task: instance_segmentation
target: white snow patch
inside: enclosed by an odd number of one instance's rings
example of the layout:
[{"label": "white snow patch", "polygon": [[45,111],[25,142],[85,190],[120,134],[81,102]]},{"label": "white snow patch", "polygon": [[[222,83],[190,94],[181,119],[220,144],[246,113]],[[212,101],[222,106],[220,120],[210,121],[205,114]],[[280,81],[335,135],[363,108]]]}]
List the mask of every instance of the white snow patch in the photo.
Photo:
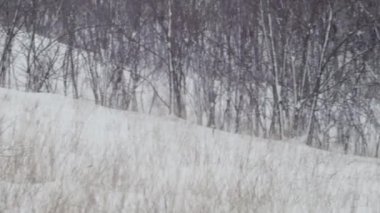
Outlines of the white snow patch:
[{"label": "white snow patch", "polygon": [[47,94],[30,94],[0,89],[0,212],[261,212],[380,212],[380,160],[335,154],[314,149],[291,142],[267,141],[249,137],[236,135],[193,125],[180,120],[165,119],[144,115],[99,107],[85,101],[77,101],[59,96]]}]

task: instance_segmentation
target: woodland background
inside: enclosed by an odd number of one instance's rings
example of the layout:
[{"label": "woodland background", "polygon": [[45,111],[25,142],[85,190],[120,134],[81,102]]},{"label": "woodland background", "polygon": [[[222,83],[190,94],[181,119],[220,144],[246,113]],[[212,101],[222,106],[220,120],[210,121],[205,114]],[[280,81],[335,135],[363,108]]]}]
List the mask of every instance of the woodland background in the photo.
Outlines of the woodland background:
[{"label": "woodland background", "polygon": [[260,137],[280,139],[303,137],[308,145],[324,149],[379,158],[380,136],[379,111],[380,93],[380,1],[373,0],[187,0],[0,0],[0,86],[32,92],[60,93],[75,98],[91,99],[101,106],[147,113],[170,115],[195,122],[202,125],[231,132],[254,135]]}]

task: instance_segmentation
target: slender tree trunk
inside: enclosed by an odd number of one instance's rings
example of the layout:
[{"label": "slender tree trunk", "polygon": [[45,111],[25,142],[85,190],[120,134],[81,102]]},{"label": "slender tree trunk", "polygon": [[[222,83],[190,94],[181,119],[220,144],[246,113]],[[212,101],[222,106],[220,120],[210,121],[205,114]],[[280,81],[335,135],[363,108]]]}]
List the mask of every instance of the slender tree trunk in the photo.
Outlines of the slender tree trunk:
[{"label": "slender tree trunk", "polygon": [[274,80],[273,93],[274,91],[274,106],[276,109],[278,117],[279,135],[280,139],[284,138],[283,127],[283,120],[282,97],[280,88],[279,75],[279,69],[277,60],[277,53],[274,38],[273,26],[272,21],[272,17],[271,12],[267,11],[268,15],[269,35],[269,43],[272,59],[273,70]]},{"label": "slender tree trunk", "polygon": [[173,112],[173,103],[174,105],[173,96],[174,96],[173,91],[173,76],[174,68],[173,49],[172,51],[173,45],[172,43],[173,39],[173,35],[172,31],[173,31],[172,27],[173,23],[172,16],[172,8],[173,0],[169,0],[168,3],[168,28],[167,39],[167,43],[169,66],[169,110],[169,114],[172,114]]},{"label": "slender tree trunk", "polygon": [[317,76],[316,83],[313,92],[310,119],[308,125],[308,129],[307,144],[312,146],[314,134],[315,120],[315,114],[318,101],[319,97],[319,93],[324,70],[323,64],[328,62],[325,61],[325,56],[330,37],[330,34],[333,17],[333,14],[331,6],[330,6],[329,10],[329,14],[327,26],[323,45],[321,51],[318,68],[319,71]]}]

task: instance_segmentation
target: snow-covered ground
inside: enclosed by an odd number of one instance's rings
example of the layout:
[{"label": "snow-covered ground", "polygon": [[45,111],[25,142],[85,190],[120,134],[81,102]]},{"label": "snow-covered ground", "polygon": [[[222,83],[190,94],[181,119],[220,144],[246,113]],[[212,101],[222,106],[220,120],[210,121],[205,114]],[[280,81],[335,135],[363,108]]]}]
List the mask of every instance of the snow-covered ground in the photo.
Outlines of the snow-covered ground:
[{"label": "snow-covered ground", "polygon": [[0,212],[303,212],[380,212],[380,160],[341,155],[314,149],[292,142],[268,141],[226,133],[190,124],[180,120],[167,119],[103,108],[86,101],[77,101],[52,94],[30,94],[0,89],[0,122],[1,126],[0,151]]},{"label": "snow-covered ground", "polygon": [[[93,90],[92,79],[90,71],[96,73],[97,90],[98,96],[103,96],[103,103],[98,103],[113,108],[120,108],[118,103],[111,104],[112,95],[112,83],[110,78],[111,74],[115,69],[115,64],[98,60],[94,60],[92,53],[80,49],[74,48],[75,65],[78,73],[78,91],[79,99],[93,101],[95,101]],[[137,111],[158,116],[169,114],[169,110],[166,105],[169,103],[169,91],[166,73],[165,71],[159,71],[153,66],[148,61],[140,65],[140,75],[142,76],[136,89]],[[43,66],[36,68],[39,73],[46,73],[50,64],[49,88],[42,87],[40,91],[64,95],[69,97],[73,97],[73,90],[70,78],[67,81],[67,90],[65,95],[64,79],[65,56],[68,46],[55,39],[50,39],[36,34],[33,42],[36,49],[36,57]],[[27,60],[32,35],[24,31],[20,30],[16,36],[12,44],[12,54],[10,68],[10,73],[7,79],[7,88],[16,89],[20,91],[28,91],[26,87],[28,80],[27,69],[28,65]],[[206,125],[208,117],[207,112],[209,107],[205,100],[208,99],[200,87],[200,76],[190,75],[186,79],[187,85],[185,97],[186,106],[187,120],[193,123],[202,123]],[[265,94],[260,99],[262,115],[261,121],[263,126],[268,130],[271,122],[272,104],[271,86],[259,91]],[[222,91],[226,89],[217,81],[214,89],[218,95],[216,107],[217,127],[220,128],[222,121],[217,119],[223,119],[225,112],[228,96]],[[130,68],[126,65],[123,70],[123,74],[125,78],[125,87],[131,89],[131,77]],[[5,38],[6,34],[5,30],[0,25],[0,38]],[[241,132],[247,133],[252,130],[241,125]],[[0,50],[4,49],[4,39],[0,39]],[[242,116],[242,122],[244,122],[248,116]]]}]

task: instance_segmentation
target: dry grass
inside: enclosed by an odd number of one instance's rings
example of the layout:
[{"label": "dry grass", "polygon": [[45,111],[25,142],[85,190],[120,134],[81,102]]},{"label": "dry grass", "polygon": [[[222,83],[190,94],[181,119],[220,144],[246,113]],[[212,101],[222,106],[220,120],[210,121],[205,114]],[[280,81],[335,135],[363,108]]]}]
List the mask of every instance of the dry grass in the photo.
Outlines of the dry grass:
[{"label": "dry grass", "polygon": [[0,92],[0,115],[3,119],[1,123],[1,147],[8,147],[6,156],[3,148],[0,163],[0,212],[205,212],[362,212],[375,212],[380,209],[380,165],[378,161],[355,157],[343,156],[312,149],[302,146],[265,141],[229,134],[191,125],[180,121],[167,121],[156,118],[95,107],[91,104],[71,101],[53,96],[27,96],[26,100],[19,92],[7,98]]}]

